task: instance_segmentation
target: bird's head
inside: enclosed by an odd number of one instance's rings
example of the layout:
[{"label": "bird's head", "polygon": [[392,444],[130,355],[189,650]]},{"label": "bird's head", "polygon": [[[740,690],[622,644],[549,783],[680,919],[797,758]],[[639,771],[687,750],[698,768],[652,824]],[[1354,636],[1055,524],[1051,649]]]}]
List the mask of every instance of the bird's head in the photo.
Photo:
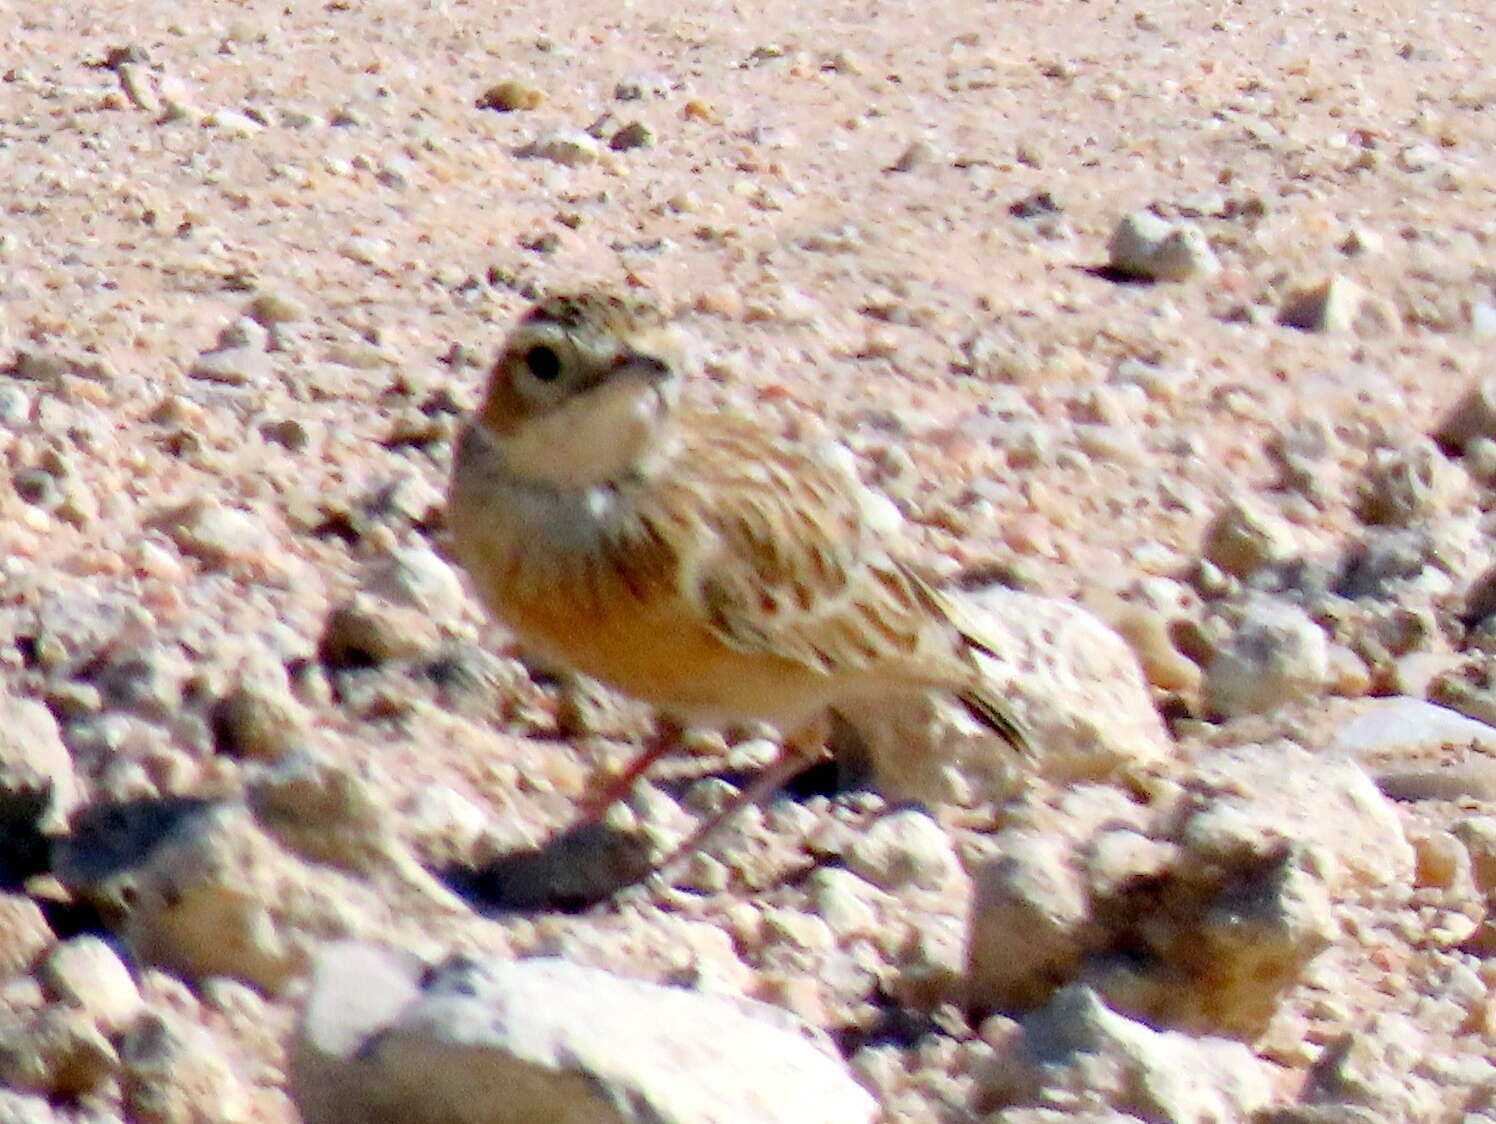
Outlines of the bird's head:
[{"label": "bird's head", "polygon": [[561,487],[586,487],[643,469],[665,443],[681,378],[683,359],[676,330],[655,307],[595,292],[549,297],[529,310],[510,334],[495,365],[475,421],[503,458],[509,472]]}]

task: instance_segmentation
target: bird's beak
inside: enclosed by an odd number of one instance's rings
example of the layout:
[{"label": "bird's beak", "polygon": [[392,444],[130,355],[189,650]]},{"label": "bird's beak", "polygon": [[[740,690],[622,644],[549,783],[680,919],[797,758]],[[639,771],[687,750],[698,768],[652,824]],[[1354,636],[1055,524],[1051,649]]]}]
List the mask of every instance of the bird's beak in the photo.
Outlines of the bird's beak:
[{"label": "bird's beak", "polygon": [[652,383],[663,382],[672,376],[672,366],[656,356],[641,352],[629,350],[621,353],[614,362],[615,372],[631,374],[645,382]]}]

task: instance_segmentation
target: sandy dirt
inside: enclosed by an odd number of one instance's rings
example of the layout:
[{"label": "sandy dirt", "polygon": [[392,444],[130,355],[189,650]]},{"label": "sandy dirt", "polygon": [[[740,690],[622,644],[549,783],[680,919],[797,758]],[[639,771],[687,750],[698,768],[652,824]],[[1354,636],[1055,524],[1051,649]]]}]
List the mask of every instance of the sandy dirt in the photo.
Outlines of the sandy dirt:
[{"label": "sandy dirt", "polygon": [[[536,294],[584,285],[639,290],[676,312],[697,346],[692,394],[809,437],[836,436],[901,510],[909,552],[935,577],[998,566],[1038,591],[1105,605],[1133,598],[1140,578],[1186,572],[1207,521],[1228,497],[1274,484],[1269,443],[1293,422],[1322,423],[1332,437],[1319,472],[1330,500],[1285,507],[1301,549],[1334,551],[1358,526],[1348,490],[1375,445],[1413,443],[1490,367],[1496,328],[1496,23],[1483,3],[1096,2],[651,4],[434,2],[98,3],[0,4],[0,400],[0,590],[13,634],[0,659],[11,692],[45,698],[62,723],[86,799],[234,793],[254,764],[218,755],[203,705],[256,659],[290,667],[309,724],[400,809],[430,787],[458,793],[515,843],[562,822],[596,763],[624,752],[554,737],[554,690],[527,677],[471,600],[431,593],[411,643],[461,645],[493,681],[467,709],[407,706],[403,681],[330,682],[317,666],[327,618],[394,549],[438,542],[451,436],[506,328]],[[279,1066],[295,995],[231,1018],[154,968],[146,996],[217,1028],[252,1092],[255,1119],[293,1121]],[[1204,231],[1221,269],[1177,284],[1138,284],[1109,273],[1107,242],[1121,216],[1144,207]],[[50,615],[63,664],[110,643],[170,657],[113,693],[60,688],[35,648],[37,614]],[[1358,286],[1359,313],[1344,331],[1307,332],[1277,323],[1289,295],[1335,275]],[[1188,731],[1201,707],[1159,694]],[[1285,1092],[1310,1058],[1283,1049]],[[638,738],[639,716],[622,710],[616,739]]]}]

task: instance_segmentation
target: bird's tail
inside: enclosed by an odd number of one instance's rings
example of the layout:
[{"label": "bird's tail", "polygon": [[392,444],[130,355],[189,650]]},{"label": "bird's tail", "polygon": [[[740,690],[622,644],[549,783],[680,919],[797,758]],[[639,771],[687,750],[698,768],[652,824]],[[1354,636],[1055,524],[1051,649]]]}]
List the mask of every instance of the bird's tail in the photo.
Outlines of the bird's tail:
[{"label": "bird's tail", "polygon": [[[956,696],[974,719],[1004,739],[1021,755],[1031,760],[1036,757],[1034,743],[1020,723],[1012,716],[1003,700],[996,696],[991,684],[979,682],[958,692]],[[980,625],[959,601],[924,584],[925,593],[956,629],[969,649],[1000,661],[1003,657],[992,643],[984,639]],[[972,659],[973,668],[980,677],[982,668]]]},{"label": "bird's tail", "polygon": [[974,719],[1007,741],[1013,749],[1026,758],[1032,759],[1035,755],[1033,745],[1027,733],[998,700],[981,688],[971,688],[957,693],[956,697]]},{"label": "bird's tail", "polygon": [[1018,721],[1012,717],[1003,701],[995,695],[991,684],[982,681],[983,670],[971,656],[971,651],[980,652],[1000,661],[1002,657],[993,644],[983,639],[981,627],[957,600],[934,588],[910,571],[905,571],[907,578],[933,609],[945,617],[957,631],[967,648],[968,663],[977,681],[954,691],[956,697],[975,720],[1007,741],[1019,754],[1031,760],[1036,757],[1033,741]]}]

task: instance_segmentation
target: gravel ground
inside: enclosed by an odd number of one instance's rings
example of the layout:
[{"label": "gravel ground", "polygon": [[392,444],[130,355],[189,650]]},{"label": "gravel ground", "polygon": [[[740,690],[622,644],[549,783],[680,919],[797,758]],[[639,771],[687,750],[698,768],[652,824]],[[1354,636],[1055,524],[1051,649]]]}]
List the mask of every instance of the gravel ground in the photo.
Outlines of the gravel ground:
[{"label": "gravel ground", "polygon": [[[1094,607],[1132,640],[1183,753],[1279,735],[1322,747],[1361,695],[1431,697],[1491,722],[1487,506],[1496,501],[1496,424],[1450,436],[1449,411],[1491,368],[1496,325],[1496,33],[1483,4],[1225,2],[714,5],[398,3],[97,3],[1,4],[0,216],[0,673],[10,697],[42,701],[61,738],[74,810],[244,795],[293,752],[310,750],[364,787],[381,824],[429,866],[481,863],[563,826],[597,766],[626,758],[647,716],[616,699],[572,716],[551,681],[528,670],[439,558],[450,440],[506,327],[537,293],[582,285],[640,289],[678,314],[698,347],[693,395],[808,437],[836,436],[901,512],[908,552],[936,578],[989,572]],[[1484,917],[1482,894],[1424,870],[1419,886],[1342,903],[1342,934],[1257,1048],[1286,1100],[1335,1034],[1388,1011],[1420,1028],[1422,1050],[1492,1067],[1485,949],[1441,932],[1449,914]],[[4,1005],[18,1019],[57,1000],[27,974],[59,937],[112,933],[150,1010],[212,1037],[250,1120],[293,1121],[282,1056],[300,996],[297,980],[199,972],[142,948],[72,879],[15,850],[7,900],[45,916],[32,954],[19,936]],[[767,996],[838,1033],[891,1121],[979,1118],[966,1069],[977,1029],[938,1023],[875,1055],[867,1003],[815,990],[816,957],[783,933],[753,949],[743,912],[804,904],[788,889],[766,906],[752,877],[695,914],[729,931]],[[60,1119],[194,1120],[140,1092],[174,1086],[113,1031],[126,1068],[78,1086],[41,1082]],[[1455,823],[1493,797],[1479,777],[1397,807],[1427,869]],[[428,942],[566,947],[566,921],[534,913],[454,935],[433,922]],[[1117,224],[1140,210],[1175,243],[1140,263],[1115,250]],[[780,870],[805,825],[783,803],[753,819]],[[1435,1085],[1448,1120],[1496,1086],[1468,1070]],[[857,822],[875,797],[812,798],[805,814]],[[721,740],[704,735],[683,776],[713,775]],[[1411,761],[1397,748],[1381,766],[1417,771],[1452,760],[1447,746]],[[658,956],[647,943],[596,954],[623,969]],[[1283,665],[1254,680],[1256,634]],[[703,780],[686,789],[688,807],[719,798]]]}]

